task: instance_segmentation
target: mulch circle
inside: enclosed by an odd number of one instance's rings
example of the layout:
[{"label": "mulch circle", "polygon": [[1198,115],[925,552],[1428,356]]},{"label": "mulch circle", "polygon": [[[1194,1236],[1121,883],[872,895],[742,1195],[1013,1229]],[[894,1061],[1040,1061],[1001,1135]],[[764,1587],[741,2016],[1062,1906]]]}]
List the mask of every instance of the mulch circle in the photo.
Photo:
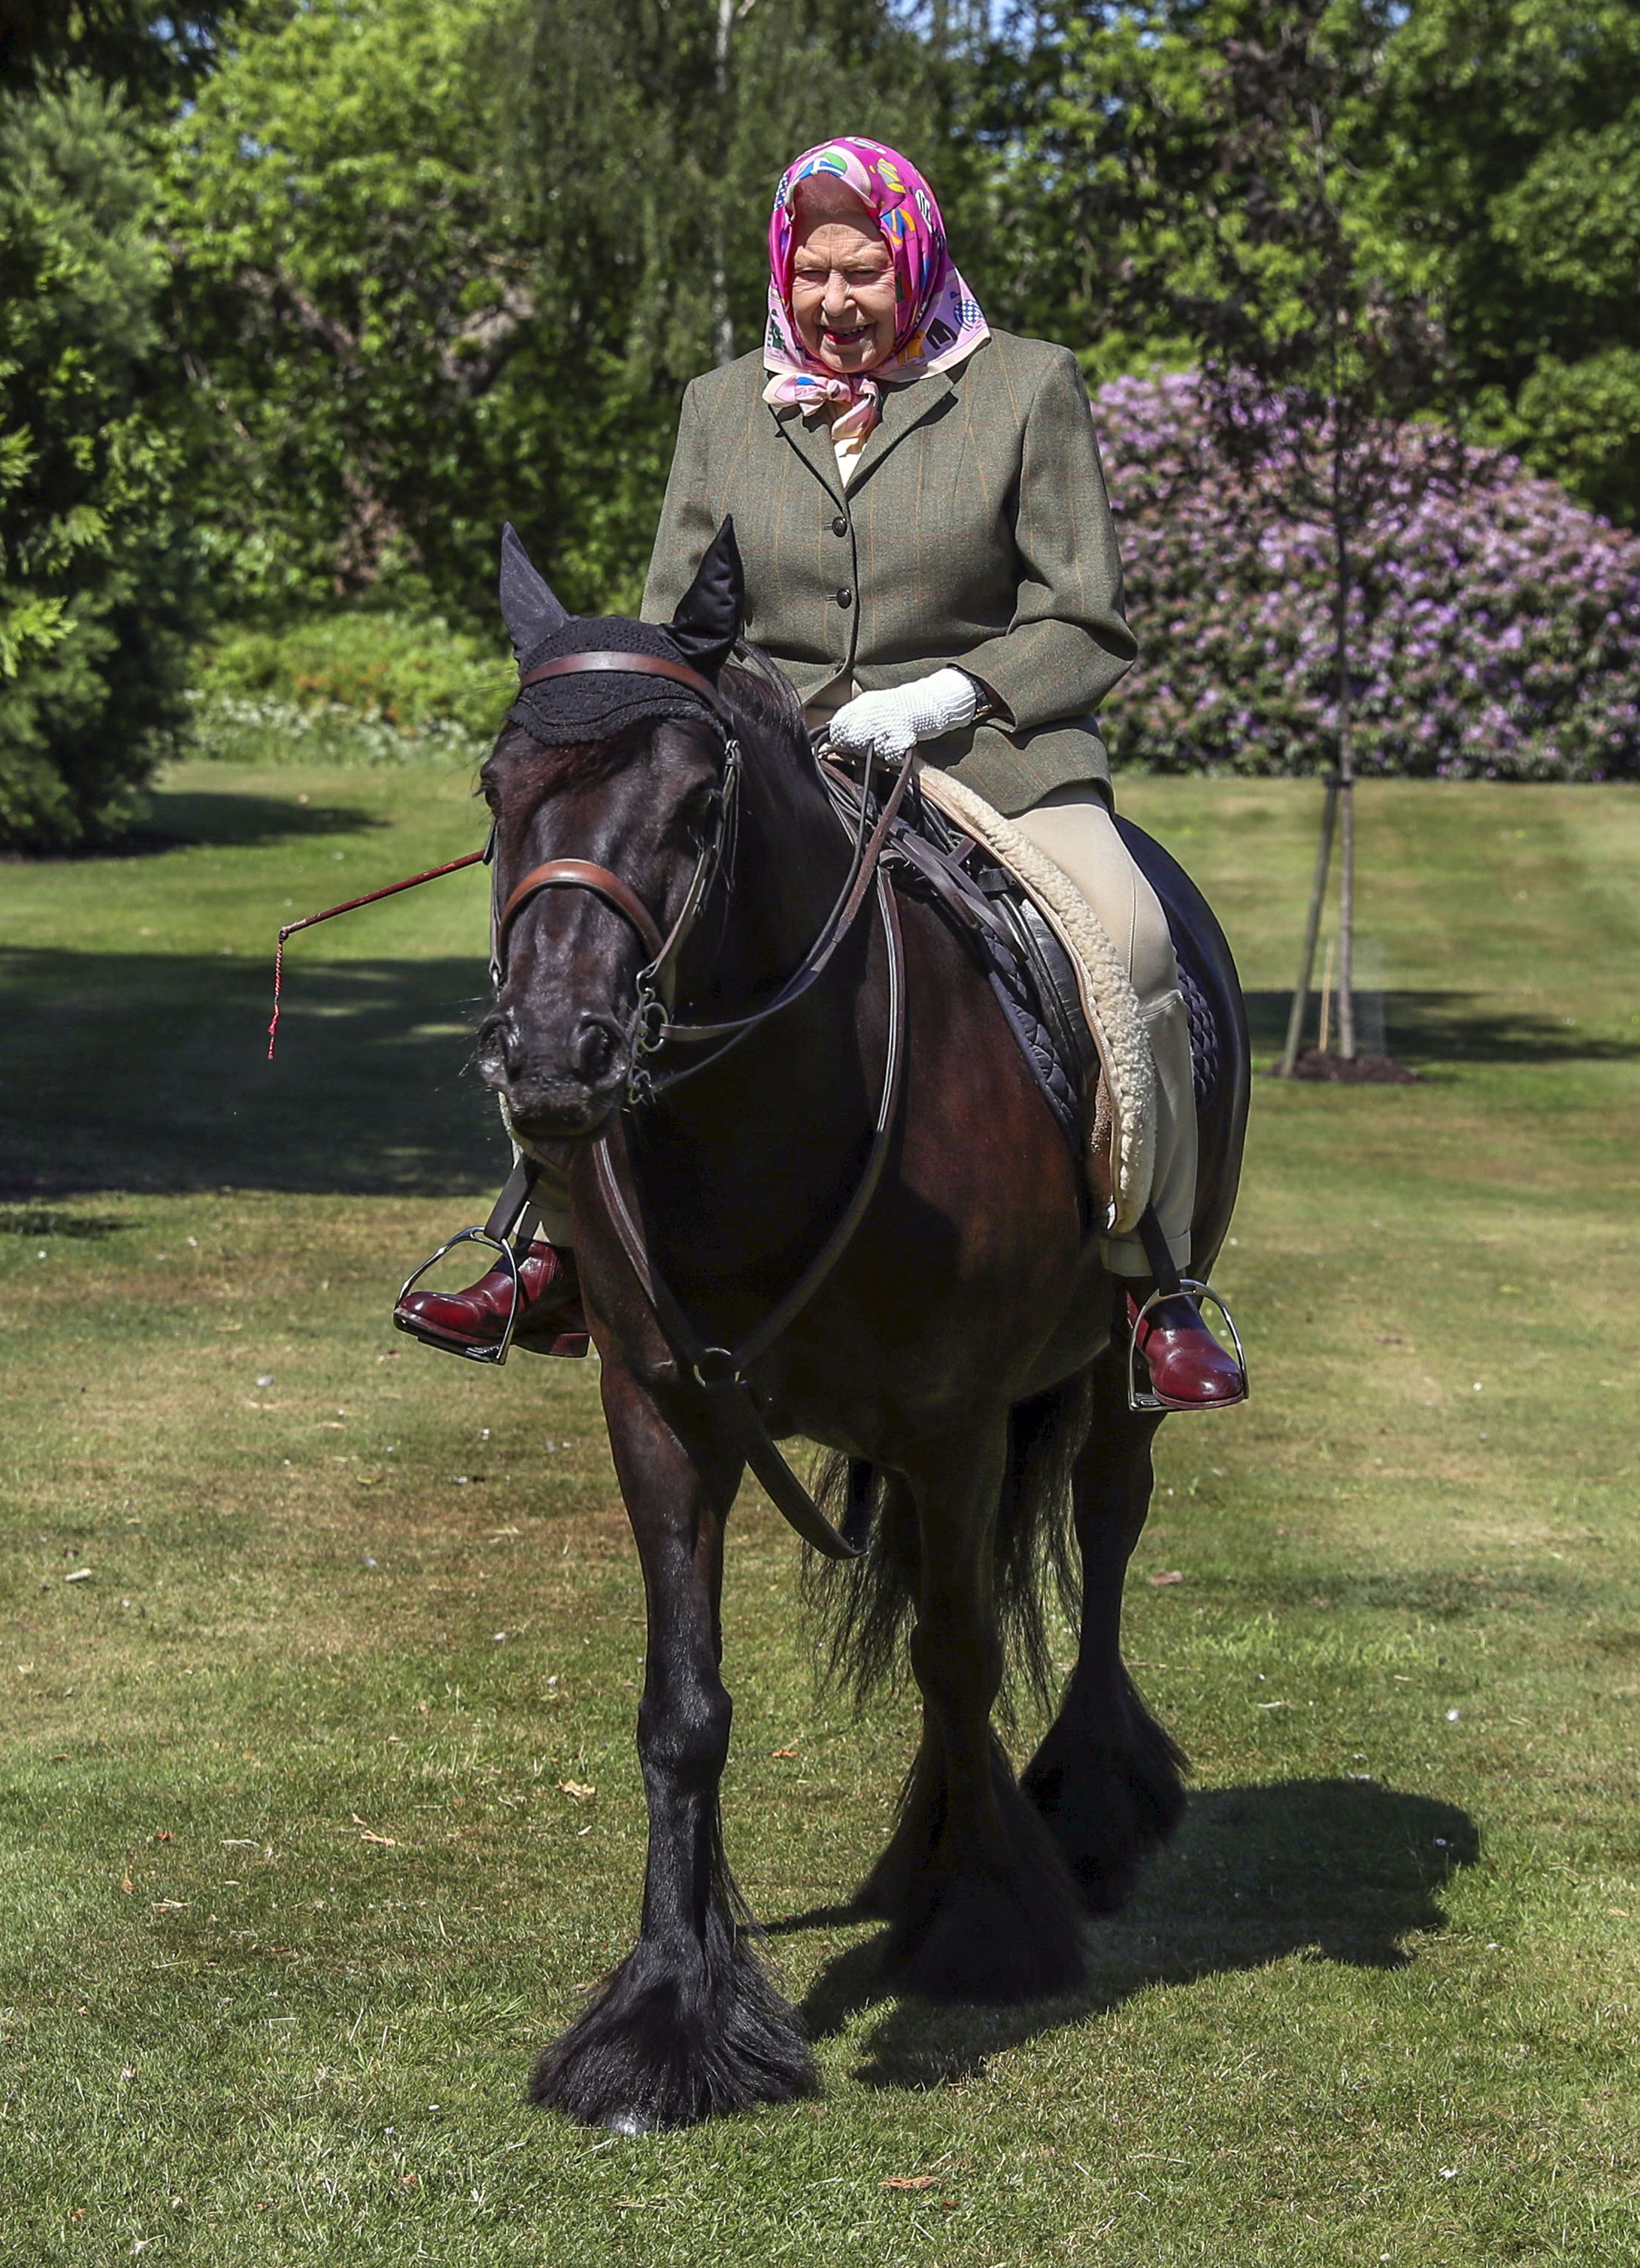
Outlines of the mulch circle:
[{"label": "mulch circle", "polygon": [[[1384,1084],[1399,1085],[1420,1083],[1421,1074],[1387,1056],[1362,1056],[1349,1060],[1330,1050],[1326,1052],[1312,1048],[1298,1055],[1292,1076],[1302,1080],[1353,1084]],[[1272,1066],[1269,1076],[1279,1076],[1278,1067]]]}]

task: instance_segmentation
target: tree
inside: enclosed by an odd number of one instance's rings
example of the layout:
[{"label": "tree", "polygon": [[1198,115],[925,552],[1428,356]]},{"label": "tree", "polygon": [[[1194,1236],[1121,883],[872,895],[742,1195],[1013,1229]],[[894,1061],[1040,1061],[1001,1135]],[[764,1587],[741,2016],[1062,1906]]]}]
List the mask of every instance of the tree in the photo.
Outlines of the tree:
[{"label": "tree", "polygon": [[[324,0],[315,7],[282,8],[251,26],[172,131],[170,225],[179,258],[172,325],[183,341],[200,415],[202,541],[218,602],[227,613],[307,611],[376,585],[437,582],[445,553],[462,550],[493,502],[485,443],[496,438],[496,394],[533,314],[526,247],[505,225],[501,69],[480,70],[509,37],[510,11],[494,0]],[[526,497],[536,470],[523,450],[518,485]]]},{"label": "tree", "polygon": [[1372,166],[1385,224],[1421,246],[1440,279],[1461,385],[1478,427],[1608,516],[1640,523],[1640,306],[1633,284],[1640,261],[1640,13],[1629,0],[1417,0],[1387,46]]},{"label": "tree", "polygon": [[213,68],[234,0],[191,0],[184,15],[166,0],[8,0],[0,19],[0,87],[23,92],[58,84],[67,73],[79,74],[122,92],[128,101],[146,108],[158,107],[184,97]]},{"label": "tree", "polygon": [[187,338],[210,443],[202,480],[213,578],[231,608],[303,610],[344,593],[426,600],[488,628],[496,527],[514,518],[565,598],[580,606],[636,602],[668,460],[679,394],[688,377],[760,335],[768,203],[783,164],[840,122],[927,143],[945,113],[923,42],[879,0],[315,0],[253,25],[174,131],[173,232],[184,257],[177,326]]},{"label": "tree", "polygon": [[[1615,519],[1640,523],[1640,306],[1632,284],[1640,254],[1640,13],[1629,0],[1413,0],[1407,5],[1318,9],[1331,40],[1369,41],[1375,66],[1350,136],[1353,217],[1414,268],[1445,311],[1454,399],[1473,434],[1514,453]],[[1170,313],[1170,278],[1214,196],[1216,96],[1231,43],[1272,35],[1264,10],[1244,0],[1046,0],[1000,11],[1004,34],[991,44],[974,123],[993,156],[994,239],[1008,254],[979,277],[1001,318],[1076,344],[1094,383],[1157,364],[1180,368],[1195,358],[1195,343]]]},{"label": "tree", "polygon": [[82,77],[33,96],[0,98],[0,843],[24,848],[71,848],[107,834],[181,721],[184,664],[192,599],[190,546],[180,490],[179,390],[157,319],[167,263],[155,228],[153,173],[120,98]]},{"label": "tree", "polygon": [[1355,1056],[1351,958],[1354,898],[1354,652],[1385,593],[1382,555],[1369,562],[1362,543],[1434,482],[1459,481],[1474,468],[1452,432],[1411,454],[1400,445],[1407,418],[1452,402],[1452,372],[1429,260],[1402,232],[1385,226],[1375,180],[1362,162],[1380,135],[1384,62],[1399,19],[1389,0],[1142,0],[1100,21],[1056,13],[1071,74],[1044,91],[1011,172],[1040,242],[1042,202],[1072,202],[1074,257],[1045,272],[1047,289],[1075,288],[1091,324],[1106,314],[1084,361],[1095,372],[1141,359],[1200,363],[1201,396],[1218,459],[1295,524],[1324,527],[1331,556],[1334,697],[1324,725],[1332,755],[1306,937],[1283,1065],[1291,1071],[1310,980],[1335,824],[1340,834],[1340,1051]]},{"label": "tree", "polygon": [[1402,446],[1401,428],[1411,416],[1452,402],[1450,361],[1444,328],[1407,245],[1375,233],[1354,156],[1372,120],[1393,18],[1379,0],[1261,0],[1254,20],[1224,41],[1222,67],[1210,77],[1207,114],[1212,165],[1189,216],[1194,240],[1167,292],[1202,351],[1204,403],[1223,453],[1247,485],[1261,484],[1291,521],[1325,529],[1331,561],[1334,686],[1330,733],[1335,761],[1328,777],[1310,911],[1280,1071],[1290,1077],[1297,1060],[1336,823],[1339,838],[1339,1052],[1347,1063],[1357,1056],[1353,986],[1357,653],[1390,588],[1394,560],[1381,549],[1386,529],[1406,520],[1433,484],[1456,489],[1474,468],[1453,428],[1433,428],[1421,453]]}]

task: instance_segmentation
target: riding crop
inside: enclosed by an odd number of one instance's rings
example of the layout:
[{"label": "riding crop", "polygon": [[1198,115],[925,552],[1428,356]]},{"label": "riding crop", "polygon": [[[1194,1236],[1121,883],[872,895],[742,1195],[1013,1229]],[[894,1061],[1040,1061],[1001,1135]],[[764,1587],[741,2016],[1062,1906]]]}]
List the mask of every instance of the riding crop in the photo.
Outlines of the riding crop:
[{"label": "riding crop", "polygon": [[277,934],[274,984],[274,1009],[268,1029],[268,1061],[273,1060],[281,1012],[283,955],[286,939],[294,933],[421,884],[479,863],[489,863],[494,843],[487,843],[484,849],[365,894],[324,910],[283,925]]}]

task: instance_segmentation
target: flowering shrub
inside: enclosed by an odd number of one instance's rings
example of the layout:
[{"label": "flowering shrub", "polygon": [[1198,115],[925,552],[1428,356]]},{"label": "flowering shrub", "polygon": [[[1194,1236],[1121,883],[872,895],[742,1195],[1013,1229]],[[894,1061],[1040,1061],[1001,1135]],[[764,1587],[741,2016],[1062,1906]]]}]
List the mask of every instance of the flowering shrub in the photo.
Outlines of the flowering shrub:
[{"label": "flowering shrub", "polygon": [[[1354,747],[1358,772],[1583,781],[1640,776],[1640,538],[1615,529],[1511,460],[1487,464],[1473,459],[1474,485],[1392,507],[1363,546],[1363,567],[1383,602],[1353,593]],[[1257,480],[1246,484],[1215,454],[1195,378],[1188,373],[1114,379],[1094,401],[1119,530],[1141,660],[1107,711],[1118,760],[1158,770],[1218,769],[1247,773],[1305,773],[1331,765],[1335,711],[1330,545],[1326,527],[1284,519]],[[1401,436],[1412,491],[1427,434],[1410,425]]]},{"label": "flowering shrub", "polygon": [[410,729],[376,714],[334,702],[302,703],[267,694],[211,693],[195,688],[186,696],[192,711],[187,752],[197,757],[261,768],[310,764],[352,766],[401,765],[423,762],[478,763],[488,753],[491,742],[453,720],[435,718]]},{"label": "flowering shrub", "polygon": [[205,757],[260,764],[287,762],[389,763],[429,759],[471,760],[485,754],[516,691],[516,673],[510,660],[439,622],[386,614],[343,612],[276,630],[228,631],[198,658],[192,696],[194,750]]}]

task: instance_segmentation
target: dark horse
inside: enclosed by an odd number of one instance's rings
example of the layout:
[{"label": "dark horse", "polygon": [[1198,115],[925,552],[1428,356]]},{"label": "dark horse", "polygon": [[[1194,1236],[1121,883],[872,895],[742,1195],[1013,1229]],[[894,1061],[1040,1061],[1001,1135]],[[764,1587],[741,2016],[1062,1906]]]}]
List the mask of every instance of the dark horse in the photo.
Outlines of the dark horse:
[{"label": "dark horse", "polygon": [[[740,1018],[777,999],[827,926],[855,856],[784,680],[731,659],[743,595],[731,530],[724,530],[671,630],[713,701],[554,746],[510,723],[482,770],[495,825],[496,904],[521,895],[498,939],[499,987],[477,1054],[525,1151],[570,1162],[573,1235],[615,1465],[641,1557],[648,1608],[647,1668],[637,1731],[651,1828],[641,1930],[636,1947],[540,2065],[536,2095],[579,2120],[637,2132],[798,2096],[814,2083],[801,2025],[763,1973],[723,1853],[718,1800],[732,1712],[720,1670],[724,1529],[745,1470],[744,1444],[662,1326],[611,1197],[610,1166],[675,1305],[725,1348],[754,1334],[827,1244],[872,1153],[890,1029],[890,926],[869,894],[819,980],[677,1084],[634,1088],[635,1056],[655,1034],[635,1006],[640,976],[704,872],[711,880],[675,958],[673,1027]],[[1118,1289],[1103,1266],[1074,1160],[975,963],[933,906],[912,897],[901,906],[906,1052],[886,1160],[857,1232],[815,1297],[747,1369],[768,1432],[827,1444],[875,1514],[870,1550],[846,1572],[835,1627],[845,1666],[880,1667],[907,1625],[923,1728],[892,1837],[858,1895],[858,1911],[886,1920],[888,1975],[901,1988],[944,1999],[1016,2001],[1073,1990],[1085,1977],[1086,1915],[1118,1904],[1183,1810],[1180,1755],[1136,1695],[1118,1652],[1123,1573],[1148,1509],[1155,1415],[1129,1410]],[[991,1728],[1011,1626],[1041,1661],[1044,1571],[1071,1552],[1079,1556],[1080,1653],[1049,1731],[1019,1779]],[[1204,1125],[1195,1267],[1203,1273],[1224,1231],[1238,1170],[1245,1087]],[[568,619],[518,550],[503,592],[515,645],[527,652]],[[540,868],[569,859],[577,887],[526,887]],[[730,743],[739,742],[733,826],[724,825]]]}]

